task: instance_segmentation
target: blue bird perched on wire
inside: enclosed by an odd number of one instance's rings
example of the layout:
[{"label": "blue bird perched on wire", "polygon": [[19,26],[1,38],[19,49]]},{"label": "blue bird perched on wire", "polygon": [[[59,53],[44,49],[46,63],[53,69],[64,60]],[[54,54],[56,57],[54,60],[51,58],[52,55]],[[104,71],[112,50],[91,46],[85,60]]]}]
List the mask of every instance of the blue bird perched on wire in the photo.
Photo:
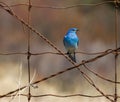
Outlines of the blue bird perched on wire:
[{"label": "blue bird perched on wire", "polygon": [[64,37],[63,42],[65,47],[67,51],[68,56],[72,59],[70,60],[74,60],[72,61],[76,62],[75,51],[78,47],[79,41],[79,39],[76,33],[78,30],[77,28],[70,28]]}]

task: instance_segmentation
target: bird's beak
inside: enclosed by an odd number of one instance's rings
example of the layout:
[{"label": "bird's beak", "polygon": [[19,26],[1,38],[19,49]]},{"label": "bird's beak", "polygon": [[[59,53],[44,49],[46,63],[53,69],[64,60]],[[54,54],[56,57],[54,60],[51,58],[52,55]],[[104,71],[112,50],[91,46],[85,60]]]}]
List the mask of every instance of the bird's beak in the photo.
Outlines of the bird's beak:
[{"label": "bird's beak", "polygon": [[80,29],[77,29],[77,33],[79,30]]}]

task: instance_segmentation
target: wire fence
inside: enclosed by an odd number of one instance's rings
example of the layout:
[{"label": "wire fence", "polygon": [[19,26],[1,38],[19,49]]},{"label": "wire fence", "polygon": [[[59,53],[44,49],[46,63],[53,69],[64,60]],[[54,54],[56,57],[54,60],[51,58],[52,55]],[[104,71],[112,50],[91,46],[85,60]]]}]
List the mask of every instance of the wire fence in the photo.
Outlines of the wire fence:
[{"label": "wire fence", "polygon": [[[13,53],[15,52],[5,53],[0,53],[0,55],[6,56],[9,55],[23,55],[27,56],[28,75],[28,85],[17,88],[19,89],[14,90],[2,95],[0,95],[0,98],[11,97],[13,97],[13,99],[18,96],[22,96],[27,97],[28,101],[29,102],[30,102],[32,97],[36,98],[40,97],[44,97],[48,96],[65,98],[68,97],[72,97],[79,96],[83,97],[92,98],[105,97],[108,101],[113,102],[118,102],[118,98],[120,98],[120,97],[117,91],[118,91],[118,86],[120,83],[118,80],[117,73],[117,66],[118,56],[120,52],[120,48],[118,45],[118,10],[120,2],[119,0],[110,1],[106,1],[94,4],[79,4],[65,7],[61,7],[45,6],[33,5],[31,0],[29,0],[27,4],[22,4],[8,5],[4,2],[0,2],[0,7],[22,24],[23,30],[24,32],[25,26],[28,30],[27,48],[27,52],[21,52]],[[97,55],[96,57],[86,60],[84,60],[80,63],[75,63],[63,52],[53,43],[49,40],[42,34],[35,29],[35,28],[31,26],[31,10],[32,8],[36,8],[40,9],[40,8],[59,9],[63,9],[76,8],[82,6],[90,6],[92,7],[107,4],[109,3],[113,3],[114,4],[115,20],[115,48],[113,49],[107,49],[106,51],[95,53],[77,52],[76,53],[84,54],[89,55]],[[90,85],[96,89],[96,91],[101,95],[94,95],[76,94],[62,95],[50,94],[36,95],[32,95],[31,88],[32,87],[37,87],[36,84],[37,84],[50,79],[67,72],[71,70],[77,70],[89,84]],[[33,78],[31,78],[31,66],[30,62],[31,56],[43,55],[46,54],[51,54],[60,55],[66,58],[73,66],[71,67],[69,67],[64,70],[57,72],[56,73],[43,78],[34,82],[33,83]],[[114,80],[108,79],[97,73],[91,70],[91,68],[86,64],[91,63],[101,58],[105,57],[110,54],[112,54],[116,57],[114,57],[115,63],[114,61],[115,65],[114,68],[115,72],[114,74],[115,78]],[[57,51],[57,53],[53,52],[34,53],[32,53],[30,49],[31,47],[30,42],[31,44],[31,39],[30,41],[31,36],[31,32],[32,32],[42,39],[49,45]],[[109,95],[104,93],[96,84],[85,72],[80,69],[80,66],[82,66],[87,70],[99,78],[106,81],[110,83],[114,83],[114,93]],[[17,7],[19,6],[24,6],[28,7],[27,22],[26,22],[18,16],[16,15],[12,9],[13,7]],[[26,89],[27,87],[28,89],[28,94],[20,94],[19,92]]]}]

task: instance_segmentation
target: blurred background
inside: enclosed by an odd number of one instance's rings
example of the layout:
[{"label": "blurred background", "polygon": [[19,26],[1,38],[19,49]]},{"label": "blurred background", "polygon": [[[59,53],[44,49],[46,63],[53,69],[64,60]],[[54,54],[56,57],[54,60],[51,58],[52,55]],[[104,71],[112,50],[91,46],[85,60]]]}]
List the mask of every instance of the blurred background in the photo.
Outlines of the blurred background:
[{"label": "blurred background", "polygon": [[[63,38],[69,28],[76,27],[80,30],[77,34],[80,39],[79,47],[76,52],[83,52],[92,53],[104,51],[108,49],[115,49],[115,8],[113,3],[109,3],[97,6],[78,6],[73,8],[65,9],[36,8],[34,7],[31,8],[30,17],[31,26],[41,33],[58,47],[62,51],[66,53],[66,51],[63,45]],[[78,94],[97,95],[101,94],[85,80],[80,73],[76,70],[72,70],[65,73],[54,78],[48,80],[39,84],[37,89],[31,88],[31,92],[33,95],[48,94],[56,94],[60,95],[73,94]],[[2,9],[0,9],[0,53],[21,52],[27,52],[28,33],[28,29],[24,26],[25,30],[23,30],[23,25],[13,17],[6,12]],[[18,83],[20,76],[20,72],[22,72],[22,76],[20,82],[21,86],[27,85],[28,81],[27,64],[27,57],[24,55],[12,55],[6,56],[0,55],[0,78],[1,82],[0,87],[0,95],[1,95],[18,88]],[[65,69],[72,66],[64,57],[60,55],[50,54],[45,54],[37,56],[31,56],[30,62],[31,72],[31,78],[36,70],[36,73],[33,81],[35,81]],[[89,68],[102,76],[109,79],[114,80],[114,72],[115,64],[114,54],[110,54],[94,62],[87,64]],[[86,4],[99,3],[107,0],[31,0],[32,5],[35,5],[45,7],[66,7],[74,5],[82,4]],[[101,98],[96,98],[74,97],[67,98],[45,97],[41,97],[39,98],[32,98],[30,102],[57,102],[55,101],[62,102],[76,102],[80,101],[85,102],[110,102],[103,97]],[[35,33],[31,32],[30,45],[30,50],[32,53],[53,52],[57,52],[38,36]],[[114,84],[100,79],[88,71],[83,67],[80,68],[92,78],[98,88],[106,94],[110,94],[114,95]],[[17,16],[18,16],[26,22],[28,21],[28,7],[24,5],[15,6],[11,7]],[[9,5],[22,4],[28,4],[28,0],[0,0],[0,2],[3,2]],[[88,55],[77,53],[77,63],[81,63],[82,60],[87,60],[98,55]],[[119,73],[120,69],[119,58],[118,56],[117,64],[118,72],[118,82],[120,77]],[[3,102],[7,102],[12,98],[2,98],[0,101]],[[118,12],[118,28],[120,27],[120,12]],[[120,29],[118,29],[118,46],[119,46],[120,33]],[[27,98],[21,96],[21,101],[27,102]],[[15,97],[11,102],[17,102],[19,98]],[[118,93],[120,92],[119,84],[118,86]],[[27,90],[26,90],[20,93],[27,93]]]}]

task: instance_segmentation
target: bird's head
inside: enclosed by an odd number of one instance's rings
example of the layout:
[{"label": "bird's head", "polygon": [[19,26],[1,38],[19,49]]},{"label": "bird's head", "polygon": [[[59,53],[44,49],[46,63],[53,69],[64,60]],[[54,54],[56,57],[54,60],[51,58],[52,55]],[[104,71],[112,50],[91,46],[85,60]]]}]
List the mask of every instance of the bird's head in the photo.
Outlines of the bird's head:
[{"label": "bird's head", "polygon": [[75,34],[78,30],[78,28],[71,28],[67,31],[70,32],[75,32]]}]

